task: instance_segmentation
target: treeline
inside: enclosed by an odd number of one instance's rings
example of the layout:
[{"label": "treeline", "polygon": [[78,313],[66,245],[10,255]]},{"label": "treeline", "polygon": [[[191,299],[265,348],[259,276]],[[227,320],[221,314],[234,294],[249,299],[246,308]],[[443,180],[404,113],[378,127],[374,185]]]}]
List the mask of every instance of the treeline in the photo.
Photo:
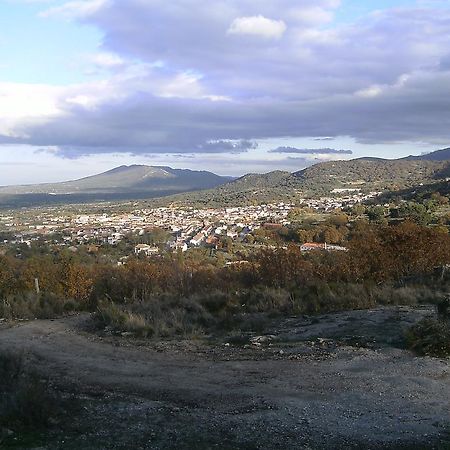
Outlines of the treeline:
[{"label": "treeline", "polygon": [[[116,313],[115,317],[121,324],[141,314],[151,321],[160,323],[163,316],[165,334],[180,333],[198,327],[202,328],[234,321],[242,321],[246,314],[262,312],[279,313],[309,313],[350,308],[370,307],[377,303],[397,303],[433,299],[443,287],[438,285],[446,280],[445,266],[450,264],[450,235],[437,228],[424,227],[410,222],[403,222],[396,226],[378,225],[355,222],[347,234],[347,251],[326,251],[302,252],[298,244],[276,247],[263,247],[245,259],[227,266],[215,258],[205,256],[198,252],[183,254],[171,254],[151,259],[131,259],[123,266],[108,264],[89,264],[63,254],[47,255],[21,259],[5,256],[0,256],[0,316],[8,318],[46,317],[73,310],[102,311],[101,317],[105,320],[106,305]],[[40,294],[36,293],[36,278],[39,284]],[[151,335],[158,326],[153,322]]]}]

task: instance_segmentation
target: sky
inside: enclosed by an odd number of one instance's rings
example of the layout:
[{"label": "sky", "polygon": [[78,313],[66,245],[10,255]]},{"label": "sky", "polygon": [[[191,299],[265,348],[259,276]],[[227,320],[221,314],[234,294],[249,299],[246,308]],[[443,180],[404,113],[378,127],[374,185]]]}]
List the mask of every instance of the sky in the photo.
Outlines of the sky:
[{"label": "sky", "polygon": [[61,181],[98,173],[123,164],[146,164],[205,170],[232,176],[280,169],[295,171],[320,161],[371,156],[392,158],[424,153],[450,146],[450,0],[74,0],[0,0],[0,185]]}]

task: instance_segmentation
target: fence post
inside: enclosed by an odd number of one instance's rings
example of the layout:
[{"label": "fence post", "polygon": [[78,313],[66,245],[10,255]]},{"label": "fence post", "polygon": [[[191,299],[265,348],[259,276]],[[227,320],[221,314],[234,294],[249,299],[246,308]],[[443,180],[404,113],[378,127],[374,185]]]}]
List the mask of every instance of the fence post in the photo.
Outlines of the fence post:
[{"label": "fence post", "polygon": [[37,294],[39,295],[40,293],[39,279],[37,278],[35,278],[35,289]]}]

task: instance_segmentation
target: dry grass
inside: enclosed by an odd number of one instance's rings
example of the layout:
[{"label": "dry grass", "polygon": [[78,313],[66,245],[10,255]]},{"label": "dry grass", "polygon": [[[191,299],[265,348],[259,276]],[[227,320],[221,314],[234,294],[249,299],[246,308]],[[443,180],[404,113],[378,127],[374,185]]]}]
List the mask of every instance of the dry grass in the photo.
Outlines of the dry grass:
[{"label": "dry grass", "polygon": [[148,337],[153,335],[153,330],[142,315],[128,311],[124,308],[111,302],[104,302],[99,305],[95,317],[99,325],[103,327],[108,327],[115,332],[124,333],[131,333],[136,336],[143,337]]}]

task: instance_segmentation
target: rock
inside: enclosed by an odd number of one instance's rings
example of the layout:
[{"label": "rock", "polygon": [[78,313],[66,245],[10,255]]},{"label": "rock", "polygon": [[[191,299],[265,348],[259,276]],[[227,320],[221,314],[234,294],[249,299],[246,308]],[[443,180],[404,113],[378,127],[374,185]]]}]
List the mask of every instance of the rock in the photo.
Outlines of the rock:
[{"label": "rock", "polygon": [[121,335],[123,337],[127,337],[134,336],[134,333],[132,332],[122,332]]},{"label": "rock", "polygon": [[267,335],[263,336],[256,336],[250,339],[251,343],[254,345],[260,346],[261,345],[264,343],[269,343],[273,341],[277,337],[274,335]]}]

